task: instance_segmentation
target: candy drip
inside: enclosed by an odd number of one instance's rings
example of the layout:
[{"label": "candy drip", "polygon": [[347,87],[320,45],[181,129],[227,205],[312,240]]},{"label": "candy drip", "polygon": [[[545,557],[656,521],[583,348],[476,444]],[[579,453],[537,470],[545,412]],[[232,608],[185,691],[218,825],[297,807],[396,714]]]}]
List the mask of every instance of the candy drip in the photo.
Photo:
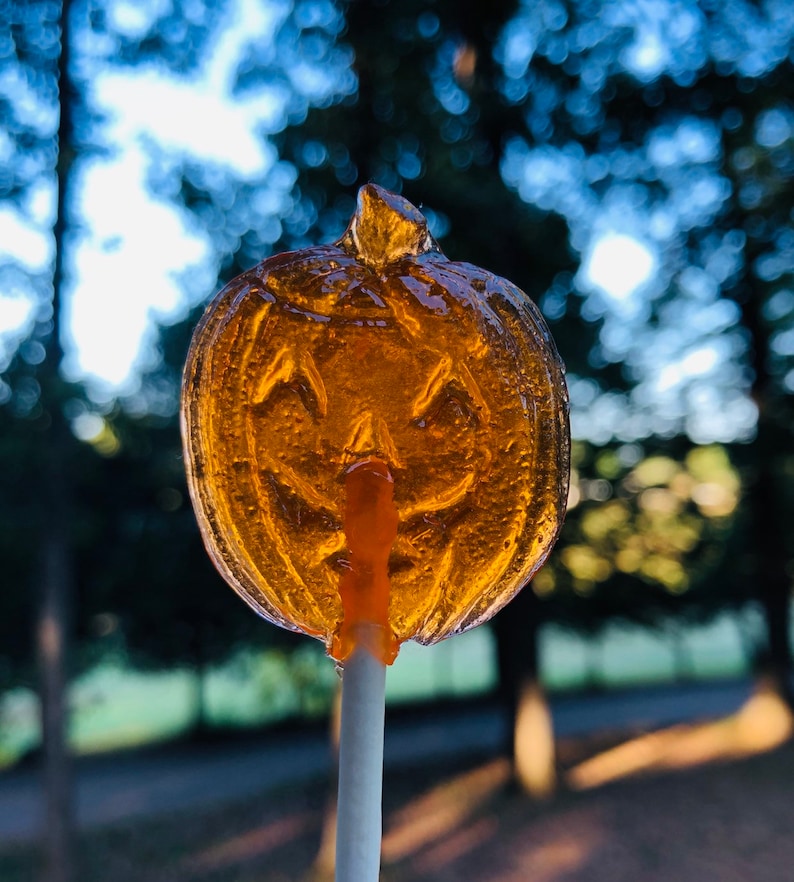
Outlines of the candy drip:
[{"label": "candy drip", "polygon": [[363,646],[374,656],[385,664],[391,664],[397,655],[398,645],[389,623],[390,584],[388,570],[389,555],[397,536],[398,516],[393,499],[394,482],[387,465],[377,458],[370,457],[356,463],[347,470],[345,480],[346,499],[344,519],[344,530],[349,556],[339,584],[339,592],[343,609],[343,621],[333,640],[332,655],[342,662],[358,646]]}]

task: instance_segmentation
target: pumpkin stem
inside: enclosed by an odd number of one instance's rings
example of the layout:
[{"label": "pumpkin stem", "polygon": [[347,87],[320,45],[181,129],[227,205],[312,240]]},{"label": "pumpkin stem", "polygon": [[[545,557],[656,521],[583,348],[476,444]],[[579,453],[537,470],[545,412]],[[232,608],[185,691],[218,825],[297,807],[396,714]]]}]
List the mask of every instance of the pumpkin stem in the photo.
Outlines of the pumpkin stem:
[{"label": "pumpkin stem", "polygon": [[375,269],[380,269],[401,258],[418,255],[438,248],[427,230],[427,221],[418,209],[402,196],[394,194],[370,182],[359,190],[356,210],[349,227],[339,244],[347,250],[352,250],[360,260]]}]

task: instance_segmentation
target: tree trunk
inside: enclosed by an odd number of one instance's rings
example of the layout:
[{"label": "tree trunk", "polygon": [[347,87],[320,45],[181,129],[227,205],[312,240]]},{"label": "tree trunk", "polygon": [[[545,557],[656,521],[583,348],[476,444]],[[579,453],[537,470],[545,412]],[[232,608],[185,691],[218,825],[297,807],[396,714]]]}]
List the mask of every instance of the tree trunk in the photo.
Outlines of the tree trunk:
[{"label": "tree trunk", "polygon": [[679,683],[685,683],[690,681],[694,678],[695,668],[693,657],[686,640],[686,634],[684,628],[674,623],[670,623],[669,633],[673,659],[673,670],[675,681]]},{"label": "tree trunk", "polygon": [[332,760],[330,779],[323,817],[320,846],[311,871],[311,878],[317,882],[334,879],[336,856],[337,804],[339,748],[341,725],[341,680],[336,689],[329,721],[329,742]]},{"label": "tree trunk", "polygon": [[193,736],[200,739],[204,737],[208,729],[205,695],[205,683],[206,675],[204,661],[194,657],[194,663],[191,669],[192,676],[190,680],[192,721],[192,728]]},{"label": "tree trunk", "polygon": [[526,794],[539,799],[549,797],[556,788],[555,745],[551,715],[540,679],[539,648],[540,603],[531,586],[527,586],[494,620],[497,647],[500,694],[508,713],[510,739],[509,748],[513,763],[515,781]]},{"label": "tree trunk", "polygon": [[[787,571],[788,559],[788,538],[785,532],[786,512],[782,497],[780,459],[790,448],[792,440],[789,426],[781,416],[769,365],[771,357],[770,329],[762,314],[762,290],[752,285],[742,303],[743,318],[751,336],[754,376],[751,393],[758,409],[757,439],[751,447],[753,456],[752,468],[753,478],[748,494],[751,540],[753,544],[755,590],[765,617],[767,640],[761,673],[765,689],[773,682],[786,702],[794,706],[791,678],[792,662],[790,634],[791,578]],[[758,256],[753,252],[747,258],[753,260]]]},{"label": "tree trunk", "polygon": [[585,676],[585,685],[588,690],[595,692],[603,690],[605,681],[603,668],[601,632],[597,631],[590,631],[585,635],[584,640],[586,665]]},{"label": "tree trunk", "polygon": [[59,517],[55,516],[48,535],[44,539],[42,550],[42,574],[40,606],[37,627],[37,647],[40,676],[40,699],[45,803],[44,882],[69,882],[72,878],[72,773],[68,743],[67,670],[69,599],[71,595],[69,542]]},{"label": "tree trunk", "polygon": [[[767,633],[767,646],[762,658],[762,676],[766,684],[772,683],[786,701],[794,707],[791,679],[792,667],[790,637],[791,613],[791,585],[787,570],[786,544],[781,529],[782,520],[775,477],[770,463],[771,457],[763,454],[759,458],[757,479],[750,495],[750,510],[755,530],[757,569],[757,592],[764,614]],[[762,427],[759,420],[759,447],[761,442]]]},{"label": "tree trunk", "polygon": [[50,418],[47,455],[42,471],[41,501],[45,513],[40,525],[42,566],[36,633],[36,647],[40,673],[40,697],[46,827],[43,832],[44,881],[49,882],[70,882],[74,877],[72,837],[73,817],[72,774],[68,743],[67,685],[71,611],[74,586],[71,534],[72,496],[69,477],[68,452],[73,439],[62,409],[63,398],[60,371],[62,361],[61,326],[68,202],[73,150],[71,106],[73,101],[68,71],[70,0],[63,0],[61,16],[61,44],[58,64],[60,111],[58,134],[58,197],[54,231],[55,248],[52,301],[53,325],[45,350],[46,356],[40,370],[41,404]]}]

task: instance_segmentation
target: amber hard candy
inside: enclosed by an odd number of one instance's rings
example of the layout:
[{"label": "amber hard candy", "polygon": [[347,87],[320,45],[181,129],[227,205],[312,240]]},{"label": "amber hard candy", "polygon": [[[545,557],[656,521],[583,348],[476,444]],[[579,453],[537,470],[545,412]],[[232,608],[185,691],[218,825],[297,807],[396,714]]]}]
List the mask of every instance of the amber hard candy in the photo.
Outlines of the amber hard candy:
[{"label": "amber hard candy", "polygon": [[338,243],[274,256],[230,282],[209,306],[194,335],[185,371],[182,412],[184,445],[190,491],[206,547],[222,575],[247,602],[270,622],[323,639],[334,658],[344,660],[358,640],[389,663],[404,640],[432,643],[485,621],[510,600],[541,566],[558,536],[565,508],[569,468],[568,404],[562,364],[543,318],[531,300],[511,283],[473,265],[447,260],[429,234],[423,215],[403,198],[369,184],[359,192],[357,212]]}]

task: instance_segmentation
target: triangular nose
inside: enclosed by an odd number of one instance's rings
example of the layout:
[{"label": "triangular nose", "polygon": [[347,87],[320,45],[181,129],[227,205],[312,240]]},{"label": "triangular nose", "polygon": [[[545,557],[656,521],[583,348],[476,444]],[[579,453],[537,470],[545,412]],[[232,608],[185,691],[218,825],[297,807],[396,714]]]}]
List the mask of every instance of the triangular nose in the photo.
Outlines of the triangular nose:
[{"label": "triangular nose", "polygon": [[400,468],[401,464],[394,444],[385,421],[380,417],[376,416],[370,412],[366,412],[354,422],[351,434],[345,448],[345,458],[348,464],[352,461],[360,460],[368,456],[377,456],[394,468]]}]

